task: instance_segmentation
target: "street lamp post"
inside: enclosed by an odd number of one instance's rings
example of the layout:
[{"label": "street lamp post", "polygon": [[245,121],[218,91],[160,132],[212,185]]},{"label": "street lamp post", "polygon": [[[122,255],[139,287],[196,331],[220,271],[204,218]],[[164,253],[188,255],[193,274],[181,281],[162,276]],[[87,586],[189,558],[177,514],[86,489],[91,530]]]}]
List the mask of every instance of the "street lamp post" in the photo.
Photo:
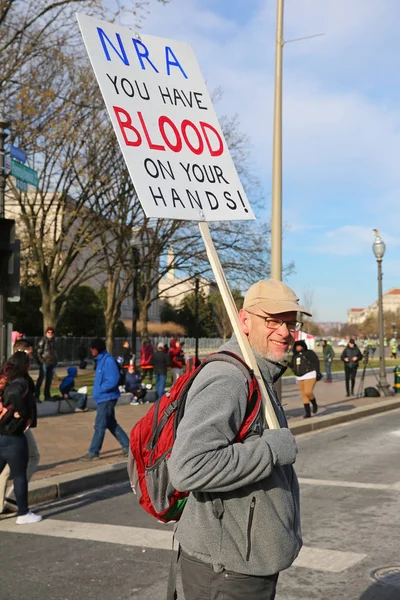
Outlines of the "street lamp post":
[{"label": "street lamp post", "polygon": [[385,397],[391,395],[390,386],[387,381],[386,377],[384,341],[384,324],[383,303],[382,280],[382,261],[386,248],[385,244],[379,235],[379,231],[374,229],[375,235],[375,239],[372,248],[377,261],[378,269],[378,306],[379,352],[379,380],[378,387]]}]

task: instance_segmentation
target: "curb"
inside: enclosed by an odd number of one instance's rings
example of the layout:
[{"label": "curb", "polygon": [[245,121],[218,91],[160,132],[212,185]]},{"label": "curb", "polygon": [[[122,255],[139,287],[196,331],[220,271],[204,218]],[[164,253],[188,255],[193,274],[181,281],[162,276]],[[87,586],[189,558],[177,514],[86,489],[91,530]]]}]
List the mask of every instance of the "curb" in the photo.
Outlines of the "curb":
[{"label": "curb", "polygon": [[40,480],[33,481],[29,486],[28,499],[30,505],[40,504],[47,501],[56,500],[79,493],[103,486],[124,481],[129,482],[127,471],[127,465],[126,461],[115,463],[109,463],[104,466],[72,472],[64,475],[55,476]]},{"label": "curb", "polygon": [[300,434],[312,432],[327,428],[336,425],[357,420],[365,417],[382,413],[400,408],[400,398],[395,399],[383,400],[378,403],[368,405],[363,407],[359,407],[340,413],[334,413],[329,415],[312,417],[304,422],[294,423],[290,428],[293,434]]},{"label": "curb", "polygon": [[[101,466],[34,481],[29,486],[29,504],[34,505],[53,500],[58,500],[79,493],[85,492],[102,486],[125,481],[129,483],[127,471],[127,464],[124,460],[117,463],[111,463]],[[352,409],[344,413],[335,413],[330,415],[313,417],[305,422],[294,423],[290,428],[294,435],[314,432],[340,424],[357,420],[365,417],[382,413],[400,408],[400,398],[383,400],[378,403]]]}]

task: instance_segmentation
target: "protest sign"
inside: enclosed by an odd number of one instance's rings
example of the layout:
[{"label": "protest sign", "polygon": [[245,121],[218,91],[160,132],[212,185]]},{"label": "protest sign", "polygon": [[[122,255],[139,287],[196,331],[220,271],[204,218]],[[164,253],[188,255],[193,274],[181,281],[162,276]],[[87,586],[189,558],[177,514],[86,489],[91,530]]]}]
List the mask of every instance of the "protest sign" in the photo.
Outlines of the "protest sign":
[{"label": "protest sign", "polygon": [[235,220],[254,219],[253,213],[236,171],[193,50],[189,44],[146,35],[136,36],[131,29],[79,14],[77,18],[90,59],[131,177],[146,216],[201,221]]},{"label": "protest sign", "polygon": [[207,221],[255,219],[236,171],[193,50],[189,44],[146,35],[137,36],[129,29],[80,14],[77,18],[88,53],[128,169],[145,214],[150,217],[199,221],[199,226],[211,266],[246,363],[253,369],[261,389],[266,420],[270,428],[279,428],[279,424],[247,336],[243,332],[235,304],[210,234]]}]

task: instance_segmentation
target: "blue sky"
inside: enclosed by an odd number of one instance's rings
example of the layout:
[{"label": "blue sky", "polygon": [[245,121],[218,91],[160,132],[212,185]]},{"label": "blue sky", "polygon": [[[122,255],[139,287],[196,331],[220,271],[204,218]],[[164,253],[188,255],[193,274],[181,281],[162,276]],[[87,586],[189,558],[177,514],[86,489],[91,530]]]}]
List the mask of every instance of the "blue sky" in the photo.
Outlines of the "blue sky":
[{"label": "blue sky", "polygon": [[[325,32],[324,36],[284,46],[283,171],[283,217],[285,224],[283,251],[284,262],[296,261],[296,273],[286,280],[300,296],[312,295],[315,320],[346,320],[347,308],[368,306],[377,297],[376,264],[371,248],[374,237],[372,229],[379,228],[387,247],[384,263],[384,290],[400,285],[400,243],[398,210],[400,206],[400,83],[398,30],[400,6],[397,0],[285,0],[285,40]],[[265,200],[265,216],[270,217],[270,206],[275,27],[275,0],[172,0],[165,6],[150,0],[149,13],[142,26],[142,32],[190,42],[193,46],[210,91],[220,86],[225,94],[216,108],[219,114],[239,115],[241,127],[251,140],[254,168],[262,183]]]}]

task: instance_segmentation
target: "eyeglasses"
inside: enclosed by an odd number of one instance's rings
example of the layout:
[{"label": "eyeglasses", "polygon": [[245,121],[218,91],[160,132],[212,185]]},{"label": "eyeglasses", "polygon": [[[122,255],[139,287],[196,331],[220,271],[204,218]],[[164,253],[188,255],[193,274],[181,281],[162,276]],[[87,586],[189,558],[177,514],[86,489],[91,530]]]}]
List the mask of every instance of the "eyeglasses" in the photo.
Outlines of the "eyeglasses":
[{"label": "eyeglasses", "polygon": [[304,322],[296,321],[286,321],[281,319],[277,319],[269,317],[265,317],[265,316],[250,312],[251,311],[245,311],[252,315],[259,317],[265,321],[265,326],[271,329],[275,330],[280,328],[284,323],[290,332],[295,332],[301,330]]}]

